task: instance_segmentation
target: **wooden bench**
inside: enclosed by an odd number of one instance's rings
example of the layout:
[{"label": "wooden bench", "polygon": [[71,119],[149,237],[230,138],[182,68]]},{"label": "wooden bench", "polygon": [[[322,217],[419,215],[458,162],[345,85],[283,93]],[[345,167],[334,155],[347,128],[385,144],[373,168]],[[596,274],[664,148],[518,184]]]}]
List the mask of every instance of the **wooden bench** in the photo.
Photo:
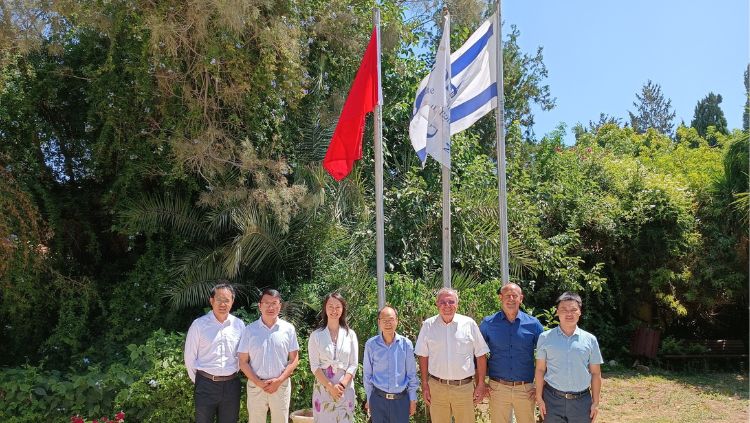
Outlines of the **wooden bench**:
[{"label": "wooden bench", "polygon": [[704,367],[708,367],[708,362],[717,359],[736,359],[740,364],[740,370],[744,371],[748,356],[748,350],[742,340],[698,340],[694,341],[687,341],[686,349],[696,351],[683,354],[671,354],[661,355],[660,358],[666,361],[681,361],[686,365],[693,361],[703,361]]}]

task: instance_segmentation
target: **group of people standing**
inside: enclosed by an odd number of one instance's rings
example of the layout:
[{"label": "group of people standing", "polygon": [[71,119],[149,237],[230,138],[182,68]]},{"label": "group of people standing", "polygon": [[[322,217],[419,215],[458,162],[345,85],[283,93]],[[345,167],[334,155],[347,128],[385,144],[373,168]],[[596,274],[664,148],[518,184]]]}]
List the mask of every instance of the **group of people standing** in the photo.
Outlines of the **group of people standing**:
[{"label": "group of people standing", "polygon": [[[437,315],[424,320],[415,345],[397,332],[399,312],[389,305],[380,309],[377,318],[380,333],[365,342],[363,359],[363,382],[367,399],[365,407],[374,423],[406,423],[416,411],[419,387],[433,423],[467,423],[475,421],[475,405],[488,397],[491,423],[510,423],[514,413],[517,423],[534,423],[536,406],[546,423],[593,422],[597,415],[600,396],[602,358],[596,338],[578,327],[582,304],[580,296],[568,291],[557,300],[558,327],[545,331],[538,320],[522,311],[523,294],[520,286],[510,283],[498,290],[501,310],[477,323],[469,317],[458,313],[459,293],[449,287],[439,290],[436,297]],[[234,288],[225,282],[214,287],[210,294],[211,312],[195,320],[188,331],[184,355],[187,372],[194,384],[196,422],[236,423],[239,417],[240,397],[240,371],[246,376],[249,423],[265,423],[270,409],[272,423],[288,423],[291,391],[290,377],[299,362],[299,348],[295,327],[279,317],[283,300],[277,290],[269,289],[262,292],[259,302],[260,318],[247,326],[230,312],[235,296]],[[356,403],[354,384],[359,362],[359,346],[356,334],[347,324],[347,303],[339,293],[330,293],[323,300],[320,322],[308,339],[309,365],[315,377],[312,398],[313,415],[316,422],[353,422]]]}]

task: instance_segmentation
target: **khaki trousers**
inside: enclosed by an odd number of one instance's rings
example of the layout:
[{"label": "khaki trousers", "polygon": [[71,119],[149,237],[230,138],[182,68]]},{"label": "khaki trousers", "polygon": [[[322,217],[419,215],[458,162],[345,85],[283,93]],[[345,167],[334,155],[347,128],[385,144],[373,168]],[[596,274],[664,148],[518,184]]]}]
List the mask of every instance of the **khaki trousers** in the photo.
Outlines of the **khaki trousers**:
[{"label": "khaki trousers", "polygon": [[247,406],[249,419],[249,423],[266,423],[267,415],[270,408],[271,413],[271,423],[287,423],[289,420],[289,411],[291,392],[291,386],[290,379],[286,379],[275,393],[269,394],[264,391],[251,382],[247,382]]},{"label": "khaki trousers", "polygon": [[455,418],[455,423],[474,423],[475,419],[473,399],[474,383],[469,383],[459,386],[455,386],[443,384],[431,378],[428,381],[431,398],[431,404],[429,408],[432,423],[451,423],[451,416]]},{"label": "khaki trousers", "polygon": [[535,399],[529,396],[529,392],[534,389],[533,383],[528,383],[523,385],[511,386],[506,385],[490,380],[489,383],[490,394],[489,405],[491,423],[512,423],[512,414],[515,413],[516,423],[535,423]]}]

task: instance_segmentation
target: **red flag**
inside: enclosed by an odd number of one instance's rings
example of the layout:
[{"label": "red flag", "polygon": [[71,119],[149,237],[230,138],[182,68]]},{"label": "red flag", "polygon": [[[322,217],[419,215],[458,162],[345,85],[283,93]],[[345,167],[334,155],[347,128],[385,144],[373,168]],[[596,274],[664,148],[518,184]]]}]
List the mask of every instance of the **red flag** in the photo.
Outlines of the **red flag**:
[{"label": "red flag", "polygon": [[339,181],[346,177],[351,171],[355,161],[362,158],[362,140],[365,123],[365,115],[373,110],[378,103],[378,89],[379,85],[378,76],[378,58],[376,28],[374,30],[343,108],[323,162],[323,166],[334,179]]}]

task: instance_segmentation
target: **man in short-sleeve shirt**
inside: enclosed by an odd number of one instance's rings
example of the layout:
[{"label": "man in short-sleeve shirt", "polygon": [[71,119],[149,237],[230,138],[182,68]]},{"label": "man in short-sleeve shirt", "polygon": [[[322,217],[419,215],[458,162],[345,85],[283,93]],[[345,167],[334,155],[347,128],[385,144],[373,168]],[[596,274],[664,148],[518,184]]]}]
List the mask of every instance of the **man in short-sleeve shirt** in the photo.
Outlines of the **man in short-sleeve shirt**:
[{"label": "man in short-sleeve shirt", "polygon": [[536,401],[545,423],[586,423],[593,422],[597,415],[602,381],[600,366],[603,361],[596,337],[577,326],[581,313],[582,300],[576,293],[566,292],[559,297],[557,303],[557,315],[560,321],[560,326],[541,334],[537,345],[535,383],[536,387]]},{"label": "man in short-sleeve shirt", "polygon": [[247,378],[247,403],[249,423],[265,423],[270,408],[272,423],[285,423],[289,421],[289,410],[291,394],[291,386],[289,378],[298,364],[299,359],[298,355],[299,347],[295,327],[278,316],[281,308],[281,296],[277,290],[267,289],[261,295],[259,303],[260,318],[246,327],[239,345],[239,358],[240,368]]},{"label": "man in short-sleeve shirt", "polygon": [[[469,317],[456,313],[458,306],[458,294],[454,289],[443,288],[438,292],[436,304],[440,313],[424,321],[415,346],[415,353],[418,357],[421,371],[421,383],[424,399],[429,408],[432,423],[450,423],[453,416],[455,423],[474,423],[474,405],[482,400],[485,391],[484,376],[486,372],[486,355],[489,350],[475,321]],[[474,374],[478,376],[474,387]]]}]

